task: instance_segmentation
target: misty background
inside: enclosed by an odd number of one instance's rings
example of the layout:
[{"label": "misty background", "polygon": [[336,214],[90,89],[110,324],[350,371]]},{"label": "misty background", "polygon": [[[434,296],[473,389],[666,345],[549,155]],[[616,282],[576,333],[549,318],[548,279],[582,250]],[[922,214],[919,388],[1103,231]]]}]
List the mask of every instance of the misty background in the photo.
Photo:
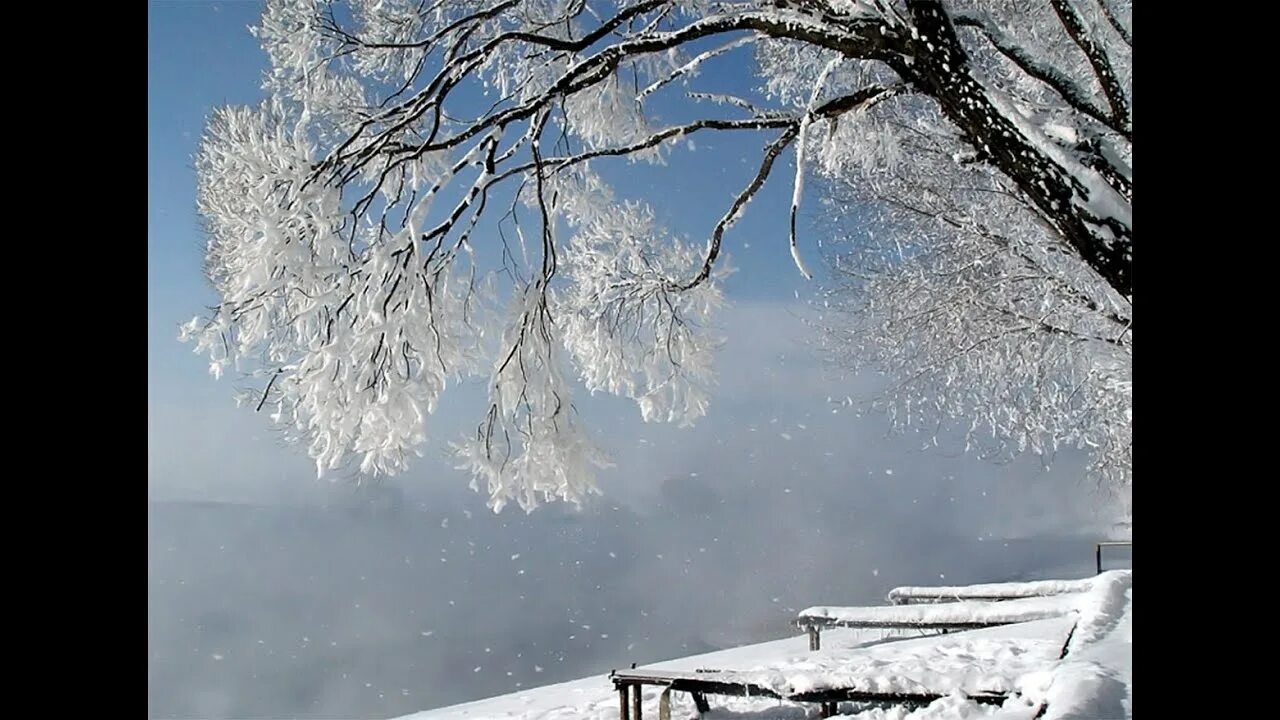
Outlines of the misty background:
[{"label": "misty background", "polygon": [[602,494],[580,509],[552,503],[528,515],[513,506],[496,516],[445,459],[443,441],[465,431],[480,388],[461,388],[435,416],[432,449],[412,473],[376,485],[316,479],[304,454],[277,445],[263,419],[221,397],[202,411],[189,397],[153,403],[150,446],[148,646],[151,717],[389,717],[644,663],[786,636],[797,610],[816,604],[880,603],[890,587],[1091,575],[1094,541],[1108,536],[1116,510],[1085,481],[1080,458],[1062,455],[1047,472],[1034,458],[996,465],[929,442],[925,435],[891,433],[883,416],[855,413],[831,393],[838,387],[860,396],[873,392],[875,382],[833,378],[806,349],[797,308],[742,302],[728,312],[721,384],[710,415],[691,430],[644,424],[633,406],[614,398],[580,397],[579,408],[617,463],[601,477]]}]

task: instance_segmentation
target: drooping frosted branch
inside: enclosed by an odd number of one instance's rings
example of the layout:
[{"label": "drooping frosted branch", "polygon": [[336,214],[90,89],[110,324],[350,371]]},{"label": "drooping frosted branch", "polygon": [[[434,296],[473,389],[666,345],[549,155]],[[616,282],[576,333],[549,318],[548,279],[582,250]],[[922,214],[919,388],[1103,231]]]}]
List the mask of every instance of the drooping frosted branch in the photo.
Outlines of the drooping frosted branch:
[{"label": "drooping frosted branch", "polygon": [[[216,376],[232,369],[253,384],[244,398],[304,445],[322,473],[351,464],[373,474],[403,471],[427,443],[427,419],[451,381],[487,372],[491,399],[478,433],[458,444],[459,457],[495,506],[586,498],[604,456],[585,438],[571,405],[572,384],[633,398],[645,419],[689,423],[706,412],[714,384],[715,314],[722,301],[727,235],[791,144],[798,146],[788,240],[800,271],[797,216],[807,174],[824,188],[843,181],[890,218],[898,264],[876,261],[868,288],[884,296],[872,310],[888,311],[884,298],[930,298],[929,304],[891,317],[890,332],[915,359],[883,358],[908,376],[982,378],[972,367],[1015,367],[1088,380],[1059,398],[1092,397],[1090,387],[1126,388],[1125,356],[1097,355],[1072,376],[1047,350],[1014,363],[1013,352],[1057,344],[1011,346],[1017,337],[1094,338],[1127,352],[1132,338],[1131,46],[1121,22],[1128,6],[992,0],[976,8],[941,0],[681,1],[479,0],[421,3],[414,0],[271,0],[255,30],[270,60],[261,108],[222,108],[211,118],[197,161],[200,209],[208,228],[207,272],[220,299],[215,310],[183,327]],[[659,227],[647,202],[618,199],[591,166],[617,159],[661,163],[688,134],[724,132],[755,137],[760,159],[714,227],[687,241]],[[1028,425],[1030,398],[1009,389],[945,405],[994,416],[1001,432]],[[738,68],[753,59],[761,77],[756,89],[706,67]],[[673,124],[655,110],[669,100],[693,112]],[[1045,424],[1037,438],[1072,432],[1066,426]],[[978,351],[996,348],[998,363]]]}]

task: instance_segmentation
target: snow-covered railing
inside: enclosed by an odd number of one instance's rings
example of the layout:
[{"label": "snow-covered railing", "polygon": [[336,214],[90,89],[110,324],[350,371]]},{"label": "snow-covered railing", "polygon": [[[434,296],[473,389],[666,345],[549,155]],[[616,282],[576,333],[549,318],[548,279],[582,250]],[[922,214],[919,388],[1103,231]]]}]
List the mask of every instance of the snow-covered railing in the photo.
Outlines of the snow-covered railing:
[{"label": "snow-covered railing", "polygon": [[1088,591],[1093,585],[1093,577],[1080,580],[1053,580],[980,584],[961,586],[905,586],[892,589],[887,596],[887,601],[894,605],[966,601],[980,601],[997,602],[1018,599],[1050,596]]}]

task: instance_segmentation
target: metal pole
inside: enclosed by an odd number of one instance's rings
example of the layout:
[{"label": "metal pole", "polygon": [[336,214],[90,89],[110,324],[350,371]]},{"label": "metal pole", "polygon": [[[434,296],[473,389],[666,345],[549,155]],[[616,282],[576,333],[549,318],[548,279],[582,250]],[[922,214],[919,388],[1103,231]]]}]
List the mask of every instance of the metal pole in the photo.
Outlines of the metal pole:
[{"label": "metal pole", "polygon": [[1096,546],[1096,573],[1099,574],[1102,572],[1102,546],[1100,542]]}]

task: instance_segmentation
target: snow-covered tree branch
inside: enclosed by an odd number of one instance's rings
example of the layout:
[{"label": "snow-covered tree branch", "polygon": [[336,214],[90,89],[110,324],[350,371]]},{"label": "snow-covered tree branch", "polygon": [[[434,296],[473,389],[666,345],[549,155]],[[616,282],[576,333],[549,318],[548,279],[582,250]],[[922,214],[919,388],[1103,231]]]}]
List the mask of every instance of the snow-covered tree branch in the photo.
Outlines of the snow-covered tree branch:
[{"label": "snow-covered tree branch", "polygon": [[[836,365],[887,369],[892,388],[879,399],[900,423],[930,429],[947,420],[964,422],[968,447],[995,458],[1029,451],[1048,456],[1064,446],[1084,449],[1092,458],[1095,478],[1109,489],[1125,489],[1131,481],[1132,309],[1128,285],[1107,272],[1107,259],[1082,251],[1057,219],[983,148],[954,132],[954,123],[916,93],[913,108],[876,108],[843,129],[850,147],[864,147],[861,162],[830,165],[822,175],[828,211],[825,217],[834,282],[822,300],[823,345]],[[1128,9],[1087,3],[989,3],[953,13],[958,36],[972,48],[971,61],[990,85],[1003,87],[1001,103],[1025,130],[1038,129],[1036,139],[1048,157],[1063,155],[1098,173],[1089,182],[1108,187],[1090,197],[1106,197],[1127,219],[1131,200],[1129,95],[1128,91],[1129,41],[1116,27]],[[1089,58],[1086,53],[1106,53],[1106,61]],[[871,136],[880,149],[867,153]],[[1007,22],[1015,7],[1020,23]]]},{"label": "snow-covered tree branch", "polygon": [[[646,419],[689,423],[707,412],[717,337],[710,328],[726,273],[721,243],[752,198],[770,180],[792,183],[797,205],[806,173],[869,192],[924,172],[880,173],[886,152],[901,152],[896,168],[948,165],[936,188],[884,193],[907,226],[951,229],[914,235],[923,254],[977,236],[1014,266],[990,282],[1015,287],[1016,265],[1127,330],[1123,334],[990,298],[996,315],[1050,336],[1104,338],[1128,348],[1132,263],[1128,7],[1101,0],[955,2],[856,0],[368,0],[345,2],[269,1],[256,32],[271,60],[260,108],[221,108],[209,123],[197,161],[199,205],[208,227],[207,271],[222,302],[183,328],[218,373],[231,366],[259,381],[245,397],[305,445],[322,473],[356,459],[365,473],[401,472],[426,440],[427,420],[448,383],[488,372],[490,403],[474,434],[454,446],[497,509],[512,499],[528,510],[547,498],[578,501],[594,490],[593,469],[607,463],[574,414],[570,378],[635,400]],[[648,204],[620,201],[592,167],[609,157],[658,162],[697,133],[745,133],[759,138],[760,161],[707,237],[690,243],[659,228]],[[738,97],[703,68],[753,52],[762,83],[752,98]],[[972,175],[1000,197],[1011,226],[975,212],[974,192],[956,183]],[[668,125],[657,122],[653,104],[674,95],[697,110],[697,120]],[[797,152],[794,176],[775,179],[779,157]]]}]

